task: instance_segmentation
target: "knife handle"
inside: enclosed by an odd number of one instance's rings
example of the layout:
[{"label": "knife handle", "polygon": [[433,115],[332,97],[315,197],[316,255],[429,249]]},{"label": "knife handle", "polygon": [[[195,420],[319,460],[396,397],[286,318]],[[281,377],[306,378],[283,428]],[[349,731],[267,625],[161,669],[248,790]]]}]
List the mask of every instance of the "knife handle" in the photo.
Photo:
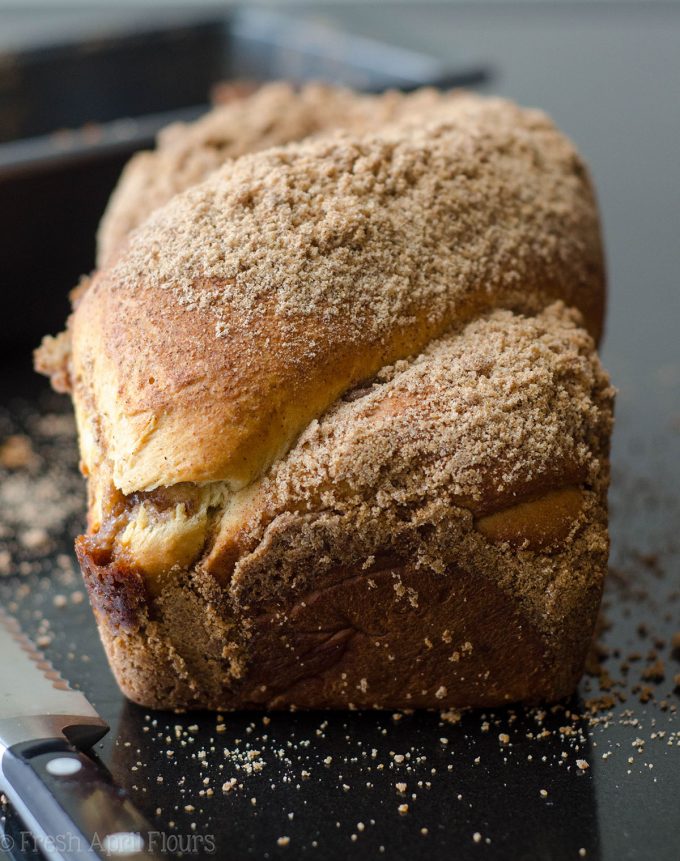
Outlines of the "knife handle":
[{"label": "knife handle", "polygon": [[29,831],[25,835],[27,847],[37,846],[48,861],[97,861],[114,858],[138,861],[162,858],[151,846],[151,827],[132,804],[124,790],[115,786],[100,767],[90,758],[61,739],[47,739],[18,744],[5,750],[0,761],[3,790]]}]

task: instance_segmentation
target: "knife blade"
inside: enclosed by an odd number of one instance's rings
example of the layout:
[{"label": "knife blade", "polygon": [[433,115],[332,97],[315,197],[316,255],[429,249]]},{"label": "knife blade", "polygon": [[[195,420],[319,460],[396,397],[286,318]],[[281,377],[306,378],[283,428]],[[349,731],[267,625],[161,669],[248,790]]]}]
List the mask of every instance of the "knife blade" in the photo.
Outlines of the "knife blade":
[{"label": "knife blade", "polygon": [[0,787],[26,827],[26,847],[39,849],[48,861],[98,861],[103,858],[150,859],[163,857],[152,847],[152,835],[157,834],[132,804],[124,791],[113,783],[107,771],[84,753],[110,729],[81,692],[73,690],[21,631],[17,623],[0,608]]}]

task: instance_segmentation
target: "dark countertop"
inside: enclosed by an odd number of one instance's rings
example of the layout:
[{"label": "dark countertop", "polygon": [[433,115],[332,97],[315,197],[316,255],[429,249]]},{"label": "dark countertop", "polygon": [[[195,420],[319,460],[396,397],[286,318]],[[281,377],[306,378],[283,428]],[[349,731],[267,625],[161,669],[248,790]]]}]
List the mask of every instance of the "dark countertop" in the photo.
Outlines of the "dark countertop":
[{"label": "dark countertop", "polygon": [[[459,53],[491,61],[497,70],[493,91],[546,109],[575,140],[590,163],[600,197],[606,234],[611,288],[607,333],[601,354],[619,390],[613,451],[612,520],[612,569],[605,603],[602,666],[612,678],[613,707],[593,720],[572,720],[563,709],[545,716],[519,711],[467,715],[458,726],[440,722],[438,715],[274,715],[267,726],[258,715],[227,715],[221,732],[213,715],[153,715],[122,701],[104,659],[86,602],[75,604],[71,596],[80,591],[69,546],[82,521],[83,490],[75,474],[76,456],[69,422],[39,418],[69,408],[31,375],[24,355],[2,366],[0,439],[12,431],[27,430],[44,460],[33,472],[2,474],[6,511],[13,498],[6,489],[27,482],[46,506],[55,487],[68,490],[61,517],[48,526],[50,557],[13,541],[21,523],[18,501],[0,539],[27,571],[0,577],[0,600],[11,603],[28,632],[48,636],[47,653],[66,676],[85,690],[113,728],[97,752],[158,828],[192,851],[213,834],[220,857],[579,859],[632,859],[666,861],[680,857],[680,697],[672,679],[680,670],[680,655],[671,648],[671,635],[680,630],[680,294],[677,283],[680,266],[680,172],[677,155],[680,136],[680,4],[499,3],[407,6],[382,4],[326,4],[316,15],[363,33],[455,58]],[[582,715],[584,702],[610,685],[602,676],[585,679],[571,709]],[[663,679],[639,679],[653,667],[657,654],[663,661]],[[264,764],[248,774],[247,744]],[[231,776],[244,785],[226,794],[220,787]],[[412,755],[399,764],[390,753]],[[404,797],[395,787],[407,783]],[[276,842],[289,835],[288,847]]]}]

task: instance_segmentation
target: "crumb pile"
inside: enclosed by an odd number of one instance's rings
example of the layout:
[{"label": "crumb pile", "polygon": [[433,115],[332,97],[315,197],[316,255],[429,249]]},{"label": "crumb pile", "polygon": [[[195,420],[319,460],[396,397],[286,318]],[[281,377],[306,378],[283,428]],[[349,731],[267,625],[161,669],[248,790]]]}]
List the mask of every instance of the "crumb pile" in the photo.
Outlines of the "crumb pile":
[{"label": "crumb pile", "polygon": [[67,551],[70,559],[71,551],[67,536],[70,529],[78,529],[81,523],[85,493],[77,471],[78,457],[74,449],[75,423],[71,414],[59,413],[36,414],[29,413],[18,423],[6,413],[0,413],[0,576],[37,573],[44,569],[43,561],[52,553]]}]

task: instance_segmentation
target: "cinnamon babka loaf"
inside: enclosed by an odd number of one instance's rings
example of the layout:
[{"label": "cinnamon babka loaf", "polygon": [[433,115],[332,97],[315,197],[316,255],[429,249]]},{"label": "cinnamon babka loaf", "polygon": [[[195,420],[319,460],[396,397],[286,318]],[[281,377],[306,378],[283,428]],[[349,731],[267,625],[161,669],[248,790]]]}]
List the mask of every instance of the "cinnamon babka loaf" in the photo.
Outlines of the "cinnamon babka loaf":
[{"label": "cinnamon babka loaf", "polygon": [[[101,266],[76,294],[66,334],[39,349],[37,365],[73,394],[89,496],[88,532],[77,540],[77,552],[112,669],[126,695],[147,706],[185,708],[379,708],[489,706],[511,701],[553,700],[573,691],[581,673],[597,615],[608,553],[607,494],[613,392],[596,352],[604,308],[604,269],[597,210],[587,170],[572,145],[541,112],[462,93],[370,97],[330,90],[325,117],[306,115],[313,93],[282,87],[238,99],[193,126],[176,131],[126,172],[101,229]],[[155,192],[133,203],[138,170]],[[209,144],[211,122],[227,144]],[[283,105],[280,118],[270,103],[274,92]]]}]

